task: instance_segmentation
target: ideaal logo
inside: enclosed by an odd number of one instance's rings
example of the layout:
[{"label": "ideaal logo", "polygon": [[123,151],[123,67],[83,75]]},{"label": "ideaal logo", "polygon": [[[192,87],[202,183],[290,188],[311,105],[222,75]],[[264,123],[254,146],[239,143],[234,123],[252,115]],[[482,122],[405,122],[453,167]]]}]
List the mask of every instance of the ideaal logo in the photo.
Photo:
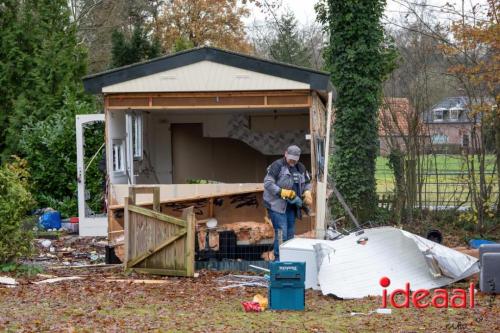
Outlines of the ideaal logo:
[{"label": "ideaal logo", "polygon": [[[410,293],[410,284],[408,281],[405,285],[405,289],[397,289],[391,292],[389,296],[390,304],[395,308],[410,308],[410,301],[417,308],[426,308],[430,306],[437,308],[445,308],[449,307],[456,308],[474,308],[474,284],[470,283],[468,291],[469,291],[468,296],[466,290],[462,289],[453,289],[451,292],[451,298],[449,298],[450,295],[447,289],[435,289],[432,294],[428,289],[419,289]],[[379,282],[382,287],[384,288],[382,292],[382,308],[386,308],[388,295],[386,288],[390,285],[391,281],[388,277],[382,277]],[[404,296],[404,303],[397,303],[395,298],[398,294]],[[430,302],[425,302],[425,298],[432,295]],[[469,300],[467,305],[467,299]]]}]

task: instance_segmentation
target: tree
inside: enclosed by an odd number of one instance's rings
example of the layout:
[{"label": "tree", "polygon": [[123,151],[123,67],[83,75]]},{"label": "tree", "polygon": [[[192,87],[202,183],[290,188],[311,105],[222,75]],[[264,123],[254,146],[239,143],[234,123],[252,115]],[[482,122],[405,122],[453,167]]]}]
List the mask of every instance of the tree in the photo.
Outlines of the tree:
[{"label": "tree", "polygon": [[319,19],[325,26],[329,33],[330,39],[325,51],[325,59],[332,76],[332,81],[337,91],[335,106],[334,138],[335,150],[333,158],[333,178],[339,190],[345,197],[357,215],[363,220],[373,218],[377,205],[377,198],[375,190],[375,161],[378,148],[378,111],[380,103],[383,81],[393,68],[396,53],[392,47],[387,47],[384,31],[380,21],[384,11],[385,0],[363,1],[325,0],[316,5]]},{"label": "tree", "polygon": [[28,212],[33,206],[34,202],[28,188],[28,183],[29,173],[26,167],[26,161],[15,157],[10,163],[5,163],[0,166],[0,264],[14,261],[16,258],[30,254],[32,246],[31,243],[32,236],[31,231],[23,227],[23,222]]},{"label": "tree", "polygon": [[61,0],[41,0],[39,1],[7,1],[2,9],[4,15],[0,21],[2,31],[0,42],[0,112],[1,116],[0,125],[0,153],[3,159],[19,152],[19,136],[24,126],[34,124],[44,119],[61,107],[65,90],[77,91],[81,83],[81,78],[86,72],[86,53],[84,48],[78,43],[76,35],[76,26],[70,21],[67,1]]},{"label": "tree", "polygon": [[246,39],[245,28],[242,18],[249,15],[249,11],[244,4],[239,5],[237,0],[200,0],[196,1],[186,0],[169,0],[162,8],[159,23],[161,34],[162,45],[166,51],[173,51],[177,42],[181,40],[185,43],[190,43],[195,47],[207,45],[223,48],[236,51],[248,52],[252,49]]},{"label": "tree", "polygon": [[[0,123],[0,142],[5,142],[0,151],[4,160],[14,154],[18,154],[27,160],[27,166],[31,176],[30,188],[39,205],[60,210],[66,216],[76,214],[76,177],[75,114],[95,112],[96,108],[91,97],[85,94],[81,79],[86,73],[86,54],[84,46],[79,43],[77,37],[76,23],[70,19],[70,13],[67,2],[63,0],[41,0],[39,1],[8,1],[0,9],[4,15],[0,16],[2,31],[0,38],[0,114],[5,115]],[[94,135],[96,142],[89,143],[88,152],[95,151],[102,143],[102,137]],[[96,192],[99,185],[90,186],[91,192]]]},{"label": "tree", "polygon": [[322,70],[324,66],[323,49],[325,42],[325,34],[322,25],[315,21],[310,22],[303,24],[298,24],[293,13],[289,8],[285,8],[281,16],[278,11],[283,7],[280,0],[264,0],[255,4],[265,16],[265,21],[254,21],[247,29],[253,50],[257,56],[269,59],[286,62],[300,66],[305,66],[318,70]]},{"label": "tree", "polygon": [[112,35],[112,55],[111,68],[118,67],[157,57],[161,54],[161,48],[158,39],[155,38],[151,41],[148,35],[140,25],[136,25],[133,30],[130,40],[127,40],[124,33],[117,30],[114,31]]},{"label": "tree", "polygon": [[99,72],[108,69],[111,64],[112,35],[114,31],[119,31],[123,33],[125,38],[129,39],[133,32],[135,26],[140,26],[147,34],[150,41],[154,41],[158,35],[159,27],[158,22],[160,6],[166,1],[163,0],[69,0],[73,20],[77,26],[78,34],[78,39],[87,46],[89,52],[88,63],[88,69],[90,73]]},{"label": "tree", "polygon": [[[491,211],[493,204],[491,195],[493,186],[486,174],[487,147],[486,140],[487,131],[489,126],[493,127],[496,138],[495,157],[496,157],[497,189],[500,189],[500,177],[499,173],[500,161],[500,123],[498,111],[500,107],[500,2],[496,0],[488,0],[488,10],[486,18],[481,18],[478,7],[474,6],[470,12],[465,12],[462,7],[459,18],[452,23],[450,29],[452,39],[441,40],[442,50],[449,63],[448,73],[456,78],[469,101],[468,107],[472,110],[471,143],[472,153],[470,157],[467,151],[466,160],[469,176],[469,188],[477,221],[477,231],[485,232],[485,222],[489,217],[493,217]],[[496,217],[500,219],[500,194],[496,199]]]},{"label": "tree", "polygon": [[[60,211],[64,217],[77,215],[76,185],[76,157],[75,114],[86,114],[95,112],[95,106],[91,100],[79,98],[78,94],[67,89],[65,93],[63,103],[60,108],[45,119],[24,128],[19,137],[21,153],[26,158],[31,174],[31,190],[40,207],[50,207]],[[86,186],[91,195],[91,202],[89,206],[94,210],[99,212],[102,207],[101,186],[102,175],[98,170],[97,163],[88,166],[86,182]],[[103,130],[95,127],[90,134],[86,136],[85,149],[86,154],[94,154],[104,142]]]},{"label": "tree", "polygon": [[[414,208],[418,207],[422,208],[425,203],[424,186],[428,172],[437,175],[438,169],[430,170],[430,158],[426,158],[425,154],[429,149],[428,130],[424,125],[424,116],[431,106],[444,98],[455,95],[454,80],[442,74],[446,70],[447,64],[439,48],[439,43],[432,35],[433,33],[444,35],[445,33],[428,8],[417,4],[411,4],[409,12],[403,13],[402,18],[399,22],[390,22],[398,28],[389,32],[395,43],[399,56],[396,69],[392,72],[385,84],[384,93],[386,97],[403,97],[408,99],[411,106],[403,112],[399,112],[398,107],[391,106],[390,99],[386,99],[387,112],[392,118],[404,123],[404,127],[389,132],[390,140],[389,148],[391,149],[390,162],[395,175],[396,184],[395,203],[392,207],[396,217],[406,217],[408,222],[413,222]],[[387,122],[392,123],[392,119],[382,119],[380,124],[381,128],[387,127]],[[415,19],[416,13],[420,19]]]},{"label": "tree", "polygon": [[269,52],[273,60],[275,60],[300,66],[309,67],[311,66],[311,56],[308,51],[307,47],[303,43],[303,41],[300,37],[296,19],[292,11],[288,11],[281,16],[279,21],[276,24],[276,34],[269,47]]}]

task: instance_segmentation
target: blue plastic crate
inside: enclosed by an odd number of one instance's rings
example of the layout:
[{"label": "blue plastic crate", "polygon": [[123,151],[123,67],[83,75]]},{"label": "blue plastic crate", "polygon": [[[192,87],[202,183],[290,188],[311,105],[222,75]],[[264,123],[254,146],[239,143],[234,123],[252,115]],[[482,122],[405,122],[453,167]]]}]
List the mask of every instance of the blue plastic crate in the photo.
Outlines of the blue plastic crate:
[{"label": "blue plastic crate", "polygon": [[268,293],[269,303],[269,309],[274,310],[304,310],[305,306],[305,262],[271,262],[269,266],[270,270],[270,281]]}]

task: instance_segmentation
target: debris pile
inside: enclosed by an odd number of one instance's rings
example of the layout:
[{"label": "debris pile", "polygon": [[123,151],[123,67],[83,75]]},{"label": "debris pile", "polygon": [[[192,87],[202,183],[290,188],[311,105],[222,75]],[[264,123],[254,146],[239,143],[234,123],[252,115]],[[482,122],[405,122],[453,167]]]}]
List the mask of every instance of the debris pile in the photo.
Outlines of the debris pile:
[{"label": "debris pile", "polygon": [[105,260],[105,248],[107,244],[105,237],[80,237],[77,235],[67,235],[57,236],[56,234],[55,239],[49,239],[43,238],[35,239],[35,247],[37,254],[32,260],[46,266],[78,266],[103,263]]}]

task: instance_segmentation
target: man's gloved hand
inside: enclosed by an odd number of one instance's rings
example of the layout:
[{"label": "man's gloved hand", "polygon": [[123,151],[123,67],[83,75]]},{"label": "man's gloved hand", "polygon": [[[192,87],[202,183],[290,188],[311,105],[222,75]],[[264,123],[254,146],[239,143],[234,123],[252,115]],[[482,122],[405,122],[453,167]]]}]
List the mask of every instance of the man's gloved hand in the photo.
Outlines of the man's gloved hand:
[{"label": "man's gloved hand", "polygon": [[297,196],[296,195],[294,199],[287,199],[287,202],[291,204],[295,205],[300,208],[301,206],[302,208],[303,203],[301,199]]},{"label": "man's gloved hand", "polygon": [[281,189],[280,191],[280,195],[282,199],[293,199],[297,196],[296,195],[295,191],[286,189]]},{"label": "man's gloved hand", "polygon": [[313,202],[311,191],[307,190],[303,193],[302,199],[305,206],[311,207]]}]

